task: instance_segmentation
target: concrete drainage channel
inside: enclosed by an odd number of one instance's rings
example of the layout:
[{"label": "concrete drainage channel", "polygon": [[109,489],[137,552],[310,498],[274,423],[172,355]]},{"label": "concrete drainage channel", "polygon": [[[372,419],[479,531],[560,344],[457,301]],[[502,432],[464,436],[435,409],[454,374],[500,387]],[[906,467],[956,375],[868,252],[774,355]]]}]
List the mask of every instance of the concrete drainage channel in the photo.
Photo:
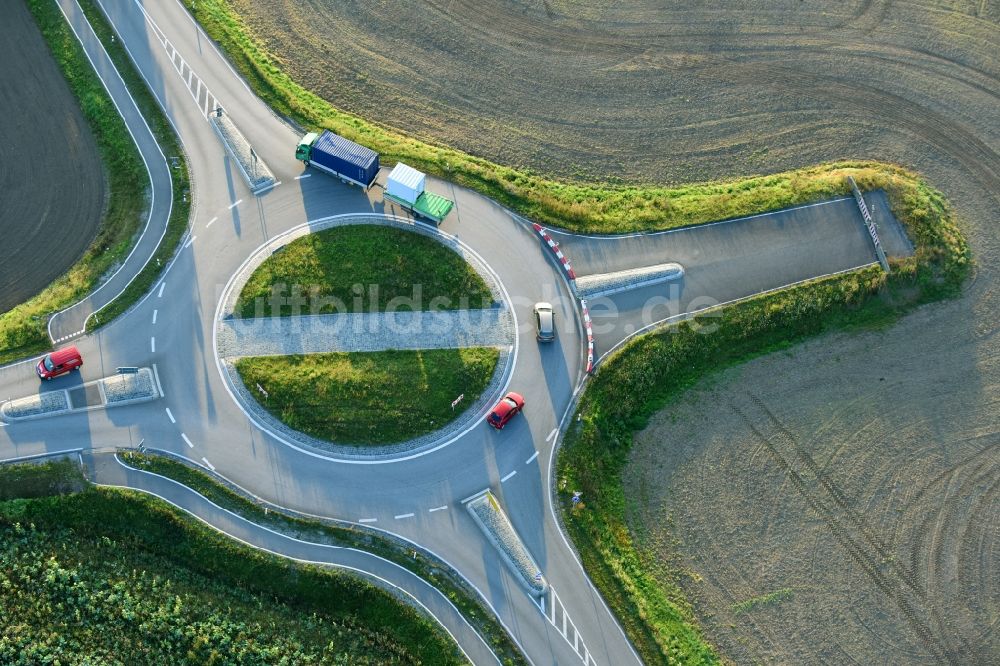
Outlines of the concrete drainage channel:
[{"label": "concrete drainage channel", "polygon": [[148,368],[138,368],[135,373],[120,374],[91,381],[69,389],[50,391],[11,400],[0,405],[0,418],[5,422],[23,421],[150,401],[160,397],[152,371]]}]

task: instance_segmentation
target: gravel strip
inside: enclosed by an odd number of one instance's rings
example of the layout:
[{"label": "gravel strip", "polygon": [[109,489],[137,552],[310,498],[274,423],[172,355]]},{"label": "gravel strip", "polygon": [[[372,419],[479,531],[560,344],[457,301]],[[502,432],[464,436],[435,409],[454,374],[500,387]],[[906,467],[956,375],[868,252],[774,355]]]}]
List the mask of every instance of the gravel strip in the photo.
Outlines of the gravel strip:
[{"label": "gravel strip", "polygon": [[674,263],[666,263],[610,273],[588,275],[576,278],[576,288],[578,296],[582,298],[591,298],[603,296],[660,282],[683,278],[684,270],[680,264]]},{"label": "gravel strip", "polygon": [[547,588],[547,584],[539,568],[530,555],[504,512],[491,492],[487,491],[484,495],[467,503],[467,507],[474,519],[489,539],[500,551],[508,565],[513,569],[530,592],[536,595],[544,594]]},{"label": "gravel strip", "polygon": [[23,419],[56,414],[69,411],[69,407],[66,392],[59,390],[24,397],[7,402],[0,406],[0,417],[11,419]]},{"label": "gravel strip", "polygon": [[467,347],[501,347],[510,343],[513,320],[508,309],[504,307],[474,310],[420,312],[350,313],[293,317],[273,317],[257,319],[230,319],[219,322],[217,342],[219,355],[223,357],[283,355],[331,352],[367,352],[391,349],[453,349]]},{"label": "gravel strip", "polygon": [[98,380],[102,385],[107,406],[154,398],[159,395],[154,384],[152,373],[148,368],[141,368],[138,373],[116,375]]},{"label": "gravel strip", "polygon": [[221,117],[211,115],[210,122],[222,140],[229,154],[237,163],[244,178],[253,192],[257,192],[275,183],[276,178],[261,158],[254,160],[251,154],[251,145],[225,112]]}]

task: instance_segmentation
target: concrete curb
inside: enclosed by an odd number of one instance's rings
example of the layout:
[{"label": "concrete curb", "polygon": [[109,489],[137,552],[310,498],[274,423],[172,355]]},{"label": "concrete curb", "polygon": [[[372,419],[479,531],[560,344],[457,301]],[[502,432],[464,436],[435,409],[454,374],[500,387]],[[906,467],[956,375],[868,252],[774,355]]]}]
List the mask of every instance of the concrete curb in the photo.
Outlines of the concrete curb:
[{"label": "concrete curb", "polygon": [[516,573],[519,580],[526,588],[531,596],[543,596],[549,587],[539,567],[527,550],[510,521],[491,492],[487,492],[467,502],[466,507],[474,520],[490,541],[498,550],[509,567]]}]

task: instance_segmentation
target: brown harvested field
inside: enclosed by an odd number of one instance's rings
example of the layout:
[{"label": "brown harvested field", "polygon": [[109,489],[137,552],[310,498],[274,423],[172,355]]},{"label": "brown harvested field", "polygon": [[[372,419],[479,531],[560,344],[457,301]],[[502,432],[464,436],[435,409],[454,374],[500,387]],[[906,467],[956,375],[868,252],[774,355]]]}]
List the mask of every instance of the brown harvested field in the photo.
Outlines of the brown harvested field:
[{"label": "brown harvested field", "polygon": [[657,575],[677,575],[709,638],[724,656],[737,663],[994,664],[1000,651],[1000,381],[1000,340],[997,310],[975,317],[977,304],[968,299],[921,310],[885,332],[825,337],[790,351],[758,359],[703,384],[657,415],[636,439],[624,482],[635,502],[629,519],[644,548],[667,566]]},{"label": "brown harvested field", "polygon": [[105,178],[96,143],[71,91],[51,55],[37,25],[23,2],[6,3],[0,27],[0,138],[0,260],[0,312],[4,312],[41,291],[80,258],[97,233],[105,201]]},{"label": "brown harvested field", "polygon": [[634,500],[633,525],[669,575],[674,564],[691,574],[680,578],[712,643],[737,663],[994,664],[1000,651],[1000,400],[1000,47],[1000,2],[828,2],[794,0],[738,3],[458,0],[415,3],[231,0],[295,78],[347,111],[502,162],[562,176],[667,183],[775,172],[837,158],[869,158],[901,163],[920,171],[953,202],[979,266],[961,299],[923,308],[884,332],[828,337],[727,372],[660,413],[638,439],[624,483]]}]

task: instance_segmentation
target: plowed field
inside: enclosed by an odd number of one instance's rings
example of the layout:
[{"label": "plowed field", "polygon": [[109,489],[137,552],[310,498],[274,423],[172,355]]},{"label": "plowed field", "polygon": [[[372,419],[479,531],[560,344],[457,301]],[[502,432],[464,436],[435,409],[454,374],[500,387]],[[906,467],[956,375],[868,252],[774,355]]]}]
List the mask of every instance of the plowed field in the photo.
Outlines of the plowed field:
[{"label": "plowed field", "polygon": [[104,204],[105,186],[101,160],[93,137],[76,101],[53,59],[28,9],[20,1],[7,4],[0,30],[0,193],[0,312],[4,312],[42,290],[78,260],[97,233]]}]

